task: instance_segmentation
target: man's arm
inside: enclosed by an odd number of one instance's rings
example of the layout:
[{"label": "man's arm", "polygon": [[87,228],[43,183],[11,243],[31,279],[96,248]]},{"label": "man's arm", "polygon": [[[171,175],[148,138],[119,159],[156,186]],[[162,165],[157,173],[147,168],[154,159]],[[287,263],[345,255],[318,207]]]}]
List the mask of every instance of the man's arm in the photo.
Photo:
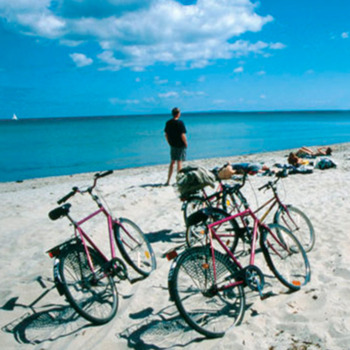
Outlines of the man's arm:
[{"label": "man's arm", "polygon": [[168,135],[165,131],[165,137],[168,144],[170,145],[168,137]]},{"label": "man's arm", "polygon": [[181,136],[181,138],[186,148],[188,147],[187,138],[185,133],[182,133]]}]

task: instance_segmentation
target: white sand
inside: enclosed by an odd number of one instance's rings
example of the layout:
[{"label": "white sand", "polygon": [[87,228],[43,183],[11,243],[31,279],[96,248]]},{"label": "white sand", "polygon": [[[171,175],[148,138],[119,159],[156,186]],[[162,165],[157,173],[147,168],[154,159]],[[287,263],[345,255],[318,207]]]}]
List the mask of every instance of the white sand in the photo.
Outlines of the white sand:
[{"label": "white sand", "polygon": [[[285,288],[275,280],[266,290],[273,290],[277,295],[261,302],[256,293],[247,292],[247,309],[242,323],[220,339],[208,340],[185,325],[168,295],[167,280],[170,263],[161,256],[163,252],[183,242],[184,225],[180,201],[173,187],[156,186],[166,181],[167,165],[118,171],[100,181],[100,188],[115,214],[134,220],[150,238],[157,257],[158,268],[149,278],[132,286],[125,282],[118,284],[120,303],[117,315],[109,324],[93,328],[87,321],[75,314],[54,288],[38,302],[32,310],[29,305],[45,292],[36,279],[40,275],[49,289],[53,285],[45,279],[52,277],[52,260],[44,253],[48,249],[71,237],[72,229],[64,219],[53,222],[48,219],[47,213],[56,206],[56,201],[74,186],[89,185],[92,174],[28,180],[21,183],[0,183],[2,209],[0,215],[1,244],[0,289],[0,339],[1,349],[153,349],[199,349],[307,349],[342,350],[350,348],[350,243],[350,144],[334,145],[333,159],[338,165],[336,169],[316,170],[311,175],[292,175],[283,180],[283,184],[280,188],[286,202],[302,208],[312,220],[316,233],[316,245],[308,256],[311,264],[312,274],[311,282],[299,292],[287,294]],[[220,165],[226,160],[233,162],[246,161],[263,161],[270,165],[276,162],[285,163],[287,151],[221,159],[204,160],[195,162],[208,168]],[[243,190],[252,206],[256,208],[256,197],[261,205],[265,195],[251,190],[266,182],[268,178],[254,176]],[[72,204],[79,214],[90,209],[86,198],[76,196]],[[106,244],[106,238],[99,229],[95,236]],[[267,266],[262,264],[262,270],[269,273]]]}]

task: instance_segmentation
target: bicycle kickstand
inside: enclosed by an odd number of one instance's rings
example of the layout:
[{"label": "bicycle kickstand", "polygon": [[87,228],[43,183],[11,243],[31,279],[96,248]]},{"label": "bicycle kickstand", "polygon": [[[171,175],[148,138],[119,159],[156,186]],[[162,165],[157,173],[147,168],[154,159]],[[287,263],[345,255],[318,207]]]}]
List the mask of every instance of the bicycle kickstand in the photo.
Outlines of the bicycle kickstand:
[{"label": "bicycle kickstand", "polygon": [[259,295],[261,300],[264,300],[274,295],[274,293],[272,291],[265,293],[262,292],[263,288],[259,282],[258,280],[257,283],[257,287]]},{"label": "bicycle kickstand", "polygon": [[128,279],[131,285],[132,284],[133,284],[140,281],[144,280],[146,278],[143,276],[139,277],[137,277],[132,279],[128,277]]}]

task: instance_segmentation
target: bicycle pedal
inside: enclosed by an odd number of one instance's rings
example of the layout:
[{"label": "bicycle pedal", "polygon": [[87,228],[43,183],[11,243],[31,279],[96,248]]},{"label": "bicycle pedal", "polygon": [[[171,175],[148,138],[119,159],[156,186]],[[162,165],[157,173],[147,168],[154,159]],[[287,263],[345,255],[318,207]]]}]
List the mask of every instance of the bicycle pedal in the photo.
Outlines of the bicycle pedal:
[{"label": "bicycle pedal", "polygon": [[128,277],[127,269],[124,263],[121,259],[117,258],[114,258],[108,262],[107,265],[107,269],[111,272],[113,276],[117,276],[120,280],[126,280]]}]

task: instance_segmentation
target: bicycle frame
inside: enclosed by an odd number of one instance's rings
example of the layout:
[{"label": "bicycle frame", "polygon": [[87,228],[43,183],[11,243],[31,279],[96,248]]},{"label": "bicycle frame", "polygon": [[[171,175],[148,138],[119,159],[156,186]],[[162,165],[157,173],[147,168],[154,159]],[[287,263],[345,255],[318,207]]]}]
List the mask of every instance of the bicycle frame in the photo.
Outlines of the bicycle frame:
[{"label": "bicycle frame", "polygon": [[[272,210],[276,205],[281,208],[282,208],[287,212],[288,216],[295,225],[293,218],[290,215],[288,210],[287,205],[283,204],[280,199],[278,195],[277,190],[273,186],[275,185],[272,183],[270,183],[263,186],[263,187],[267,186],[269,188],[273,191],[273,196],[269,199],[263,204],[252,212],[256,214],[264,208],[270,204],[271,204],[269,207],[259,219],[261,223],[265,221],[266,217],[270,214]],[[241,192],[239,187],[237,190],[231,193],[232,199],[233,199],[233,203],[237,212],[240,212],[240,208],[236,201],[233,197],[235,195],[243,205],[245,209],[249,209],[249,205],[243,194]],[[242,217],[241,220],[244,226],[247,228],[247,224]]]},{"label": "bicycle frame", "polygon": [[[261,222],[255,214],[250,208],[248,208],[242,212],[241,212],[218,221],[210,224],[208,226],[210,234],[210,246],[212,255],[213,263],[214,279],[216,280],[217,277],[216,272],[215,258],[213,242],[213,238],[217,240],[226,253],[230,258],[238,267],[242,271],[243,267],[236,257],[234,255],[228,248],[216,233],[214,227],[221,225],[221,224],[239,217],[245,218],[243,217],[249,216],[253,218],[254,222],[252,240],[251,250],[250,257],[250,265],[254,265],[255,259],[255,254],[257,241],[258,231],[258,227],[262,227],[267,230],[276,240],[276,237],[272,231],[268,227],[268,226]],[[243,279],[227,285],[219,289],[224,290],[244,283]]]},{"label": "bicycle frame", "polygon": [[89,215],[83,219],[79,221],[74,221],[68,214],[67,216],[74,226],[76,238],[78,234],[83,244],[85,252],[87,256],[90,269],[94,271],[92,260],[90,255],[86,241],[90,244],[90,246],[96,250],[103,258],[107,262],[110,260],[106,257],[89,236],[82,228],[81,225],[85,223],[94,217],[102,213],[106,216],[108,228],[108,231],[110,246],[111,255],[112,259],[116,257],[116,252],[114,244],[113,229],[114,224],[117,224],[117,222],[113,220],[111,216],[102,205],[98,210]]},{"label": "bicycle frame", "polygon": [[[207,193],[203,187],[201,190],[203,198],[207,205],[211,206],[211,202],[214,202],[215,200],[219,200],[223,193],[223,186],[221,182],[219,182],[215,192],[209,195]],[[183,198],[184,203],[184,205],[186,201],[192,197],[192,196],[187,197],[189,198]],[[219,201],[216,206],[217,207],[219,207],[220,206]],[[182,210],[184,210],[184,206],[183,205]],[[193,195],[193,197],[196,197],[196,195]]]}]

